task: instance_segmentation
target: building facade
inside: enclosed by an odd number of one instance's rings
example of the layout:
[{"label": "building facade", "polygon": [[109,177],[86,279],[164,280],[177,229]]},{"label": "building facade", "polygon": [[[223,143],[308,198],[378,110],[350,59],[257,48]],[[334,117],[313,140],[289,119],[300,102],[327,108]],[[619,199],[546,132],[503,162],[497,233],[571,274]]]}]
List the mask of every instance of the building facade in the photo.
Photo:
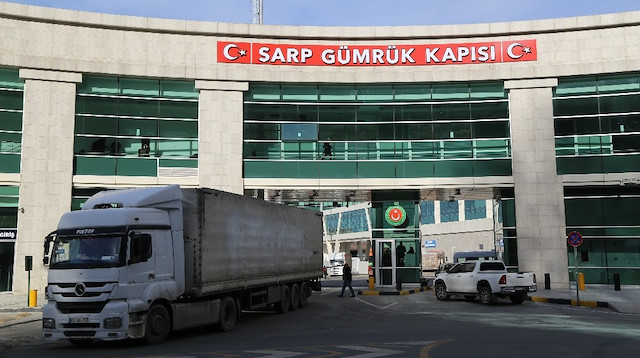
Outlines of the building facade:
[{"label": "building facade", "polygon": [[[505,255],[519,269],[549,275],[552,287],[566,287],[572,274],[573,252],[565,237],[576,230],[585,238],[578,259],[588,283],[610,284],[613,274],[620,274],[623,284],[640,284],[640,189],[640,48],[640,12],[537,21],[450,26],[370,27],[349,28],[248,25],[130,17],[42,8],[0,2],[0,271],[4,290],[25,291],[28,286],[41,290],[46,284],[46,268],[41,264],[43,238],[54,229],[61,213],[79,208],[85,199],[100,189],[169,184],[210,187],[287,203],[371,202],[373,239],[393,247],[395,239],[420,242],[420,206],[429,201],[491,200],[500,204]],[[389,211],[406,209],[407,221],[389,221]],[[34,266],[28,283],[24,265],[26,255],[33,257]]]}]

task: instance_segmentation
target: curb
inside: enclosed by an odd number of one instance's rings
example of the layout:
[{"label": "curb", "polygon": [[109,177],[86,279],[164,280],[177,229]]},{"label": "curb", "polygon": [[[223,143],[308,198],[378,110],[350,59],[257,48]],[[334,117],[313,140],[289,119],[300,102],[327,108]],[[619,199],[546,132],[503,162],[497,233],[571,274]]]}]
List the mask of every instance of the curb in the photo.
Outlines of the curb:
[{"label": "curb", "polygon": [[609,302],[583,300],[580,300],[579,305],[577,300],[571,299],[566,299],[550,298],[535,296],[531,296],[530,299],[532,301],[537,302],[568,305],[577,306],[591,307],[610,308]]},{"label": "curb", "polygon": [[407,295],[420,292],[426,291],[426,288],[422,287],[418,288],[412,289],[411,290],[391,291],[358,291],[358,295],[359,294],[363,296],[371,296],[392,295]]}]

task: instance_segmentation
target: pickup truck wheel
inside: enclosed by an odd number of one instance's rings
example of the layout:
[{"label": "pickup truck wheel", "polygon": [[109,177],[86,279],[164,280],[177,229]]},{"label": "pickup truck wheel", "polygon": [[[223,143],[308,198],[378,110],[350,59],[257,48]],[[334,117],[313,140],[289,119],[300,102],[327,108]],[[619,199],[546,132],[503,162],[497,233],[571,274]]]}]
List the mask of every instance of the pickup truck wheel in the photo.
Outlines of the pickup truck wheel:
[{"label": "pickup truck wheel", "polygon": [[302,308],[306,306],[309,294],[309,287],[306,282],[302,282],[300,285],[300,296],[299,303],[298,307]]},{"label": "pickup truck wheel", "polygon": [[291,311],[295,311],[299,307],[300,297],[300,288],[297,283],[293,283],[290,288],[291,292],[291,305],[290,309]]},{"label": "pickup truck wheel", "polygon": [[445,284],[441,282],[435,284],[435,294],[437,299],[441,301],[446,301],[450,299],[450,295],[447,293]]},{"label": "pickup truck wheel", "polygon": [[225,332],[232,330],[235,326],[237,319],[237,309],[236,304],[234,299],[230,297],[225,297],[220,301],[219,314],[219,321],[217,326],[220,331]]},{"label": "pickup truck wheel", "polygon": [[480,301],[482,304],[486,304],[488,305],[493,303],[494,301],[494,296],[491,291],[491,289],[488,285],[484,285],[479,288],[479,295]]},{"label": "pickup truck wheel", "polygon": [[291,297],[289,288],[287,285],[283,285],[281,293],[281,300],[275,304],[276,311],[279,313],[285,313],[289,311],[291,304]]},{"label": "pickup truck wheel", "polygon": [[152,306],[147,314],[144,339],[149,344],[157,344],[165,341],[171,329],[171,322],[168,310],[163,305],[157,304]]},{"label": "pickup truck wheel", "polygon": [[509,296],[509,298],[513,304],[521,304],[525,300],[526,294],[519,293],[521,294],[517,294]]}]

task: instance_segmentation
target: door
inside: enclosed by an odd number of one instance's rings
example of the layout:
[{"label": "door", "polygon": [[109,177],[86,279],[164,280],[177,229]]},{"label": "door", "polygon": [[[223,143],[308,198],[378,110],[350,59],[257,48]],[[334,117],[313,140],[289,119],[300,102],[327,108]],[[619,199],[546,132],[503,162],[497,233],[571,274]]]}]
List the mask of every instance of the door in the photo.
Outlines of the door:
[{"label": "door", "polygon": [[395,240],[376,240],[377,246],[376,265],[377,269],[376,276],[376,286],[392,286],[396,283],[395,256],[395,248],[394,246]]}]

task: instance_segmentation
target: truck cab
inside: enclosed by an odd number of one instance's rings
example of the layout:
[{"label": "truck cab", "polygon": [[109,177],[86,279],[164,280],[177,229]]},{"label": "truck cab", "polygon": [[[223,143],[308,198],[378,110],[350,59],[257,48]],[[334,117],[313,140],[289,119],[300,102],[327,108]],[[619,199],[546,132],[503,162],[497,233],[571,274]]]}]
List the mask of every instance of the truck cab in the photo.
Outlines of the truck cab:
[{"label": "truck cab", "polygon": [[[69,339],[73,344],[90,340],[109,340],[144,337],[149,327],[145,325],[145,312],[149,309],[150,303],[159,299],[173,300],[181,294],[184,288],[182,253],[183,249],[181,234],[173,229],[170,210],[140,207],[140,199],[156,192],[154,187],[145,194],[126,198],[120,193],[119,197],[102,196],[99,200],[93,198],[86,202],[83,210],[70,212],[63,215],[56,230],[45,239],[45,264],[49,264],[48,281],[45,294],[48,302],[43,308],[43,336],[45,340]],[[160,201],[176,200],[175,192]]]}]

